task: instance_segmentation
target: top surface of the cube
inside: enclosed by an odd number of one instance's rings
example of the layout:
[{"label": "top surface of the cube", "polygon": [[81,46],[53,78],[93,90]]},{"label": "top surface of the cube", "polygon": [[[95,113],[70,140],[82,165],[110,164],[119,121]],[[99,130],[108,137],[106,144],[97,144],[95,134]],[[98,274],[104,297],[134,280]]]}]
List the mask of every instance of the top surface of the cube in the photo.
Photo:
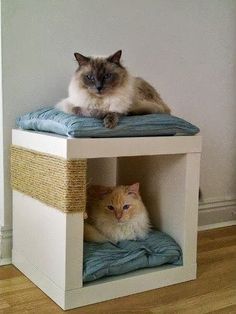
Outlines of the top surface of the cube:
[{"label": "top surface of the cube", "polygon": [[173,136],[143,137],[121,138],[73,138],[47,133],[14,129],[12,132],[12,144],[18,146],[28,149],[37,151],[53,155],[67,159],[86,158],[98,158],[111,157],[134,156],[161,155],[178,154],[197,153],[201,152],[201,135],[189,136]]}]

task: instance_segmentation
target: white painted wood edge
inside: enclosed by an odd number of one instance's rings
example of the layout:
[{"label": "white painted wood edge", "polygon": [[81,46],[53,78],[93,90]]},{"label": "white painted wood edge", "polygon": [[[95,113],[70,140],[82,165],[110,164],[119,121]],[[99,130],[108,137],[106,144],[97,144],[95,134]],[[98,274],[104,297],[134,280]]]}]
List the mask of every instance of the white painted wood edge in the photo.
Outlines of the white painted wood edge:
[{"label": "white painted wood edge", "polygon": [[143,137],[121,138],[72,138],[46,133],[42,133],[33,131],[29,131],[14,129],[12,132],[12,144],[33,150],[58,156],[64,158],[70,159],[81,158],[91,158],[114,157],[131,156],[177,154],[183,154],[197,152],[201,152],[201,135],[189,136],[179,136],[157,137]]},{"label": "white painted wood edge", "polygon": [[13,129],[12,132],[12,145],[14,145],[22,147],[26,149],[33,150],[57,156],[63,158],[67,159],[67,144],[66,139],[60,136],[55,135],[51,135],[47,133],[45,134],[37,132],[27,131],[19,129]]},{"label": "white painted wood edge", "polygon": [[162,266],[151,269],[140,270],[124,275],[118,277],[116,281],[115,277],[109,277],[109,281],[105,279],[103,283],[99,281],[86,285],[80,290],[66,291],[65,308],[68,309],[104,301],[129,295],[143,292],[186,281],[192,280],[196,278],[196,264],[193,265],[174,267]]},{"label": "white painted wood edge", "polygon": [[116,157],[143,156],[159,155],[178,154],[183,154],[201,151],[201,136],[173,136],[169,137],[144,137],[122,138],[93,139],[68,139],[68,158],[75,158],[78,156],[82,158]]},{"label": "white painted wood edge", "polygon": [[12,253],[12,264],[16,267],[26,276],[36,285],[44,292],[55,302],[62,308],[64,309],[65,300],[64,297],[65,297],[64,290],[56,285],[55,283],[42,272],[26,259],[21,253],[17,251],[13,248]]},{"label": "white painted wood edge", "polygon": [[106,279],[100,280],[87,284],[82,288],[64,291],[48,278],[38,269],[33,265],[19,252],[13,249],[13,264],[28,277],[55,302],[61,307],[66,310],[82,306],[99,302],[145,291],[194,279],[196,278],[196,264],[187,266],[163,266],[140,270],[123,275],[110,277]]}]

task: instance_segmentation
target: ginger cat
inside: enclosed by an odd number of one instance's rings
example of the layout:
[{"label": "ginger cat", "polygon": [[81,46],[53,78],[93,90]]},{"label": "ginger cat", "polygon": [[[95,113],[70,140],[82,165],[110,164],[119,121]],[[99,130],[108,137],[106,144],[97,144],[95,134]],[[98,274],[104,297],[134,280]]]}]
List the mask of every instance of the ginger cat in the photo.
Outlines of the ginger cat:
[{"label": "ginger cat", "polygon": [[100,242],[117,242],[123,240],[134,240],[144,238],[148,233],[151,227],[147,211],[139,193],[139,182],[128,186],[107,187],[101,186],[92,186],[88,192],[88,201],[87,212],[88,218],[85,222],[84,231],[84,237],[85,241]]}]

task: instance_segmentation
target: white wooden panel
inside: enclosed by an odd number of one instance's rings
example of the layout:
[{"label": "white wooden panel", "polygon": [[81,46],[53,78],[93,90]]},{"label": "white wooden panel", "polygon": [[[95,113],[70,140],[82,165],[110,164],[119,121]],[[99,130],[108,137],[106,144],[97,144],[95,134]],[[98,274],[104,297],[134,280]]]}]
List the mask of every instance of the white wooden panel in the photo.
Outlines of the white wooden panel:
[{"label": "white wooden panel", "polygon": [[65,247],[65,290],[74,289],[80,287],[82,287],[83,283],[83,254],[84,224],[83,213],[68,213],[70,214],[63,214],[66,215],[66,224]]},{"label": "white wooden panel", "polygon": [[160,230],[169,234],[183,247],[184,241],[185,194],[185,155],[179,155],[155,156],[124,158],[119,158],[118,165],[118,184],[129,184],[137,181],[140,182],[140,189],[143,200],[150,214],[152,224]]},{"label": "white wooden panel", "polygon": [[15,267],[16,267],[26,276],[55,302],[62,308],[64,309],[65,307],[65,290],[60,287],[54,282],[52,281],[51,277],[48,277],[45,273],[44,274],[42,269],[36,267],[26,255],[24,255],[24,252],[19,252],[15,249],[13,249],[12,254],[12,262]]},{"label": "white wooden panel", "polygon": [[60,156],[61,157],[69,159],[80,158],[97,158],[110,157],[148,155],[178,154],[190,152],[201,152],[201,136],[180,136],[158,137],[146,137],[124,138],[98,138],[94,139],[90,138],[82,139],[70,138],[52,134],[18,130],[13,130],[13,135],[12,144],[46,153]]},{"label": "white wooden panel", "polygon": [[81,289],[66,292],[65,301],[65,309],[69,309],[86,305],[120,297],[133,294],[158,288],[194,279],[196,278],[196,264],[184,266],[163,266],[150,269],[145,269],[129,273],[125,275],[112,277],[86,285]]},{"label": "white wooden panel", "polygon": [[25,256],[29,262],[44,273],[50,279],[63,289],[76,288],[82,286],[82,273],[83,227],[83,213],[68,214],[61,212],[17,191],[13,191],[13,249]]},{"label": "white wooden panel", "polygon": [[88,159],[87,162],[88,162],[87,167],[87,183],[89,184],[93,184],[109,186],[115,186],[116,184],[116,169],[117,165],[116,162],[116,158],[96,158],[94,159]]},{"label": "white wooden panel", "polygon": [[22,255],[18,251],[13,251],[14,265],[17,267],[37,285],[41,289],[60,306],[66,310],[112,299],[141,292],[158,288],[194,279],[196,278],[196,264],[183,266],[164,266],[147,269],[143,269],[119,276],[108,277],[104,279],[98,280],[84,285],[84,287],[65,291],[59,287],[38,268],[37,268]]},{"label": "white wooden panel", "polygon": [[198,204],[199,186],[200,164],[200,156],[199,152],[194,154],[187,154],[185,158],[185,168],[186,166],[185,174],[185,189],[184,193],[185,205],[185,211],[184,224],[183,229],[185,233],[185,243],[183,249],[184,253],[184,263],[189,264],[196,262],[197,246],[197,241],[198,219]]},{"label": "white wooden panel", "polygon": [[189,152],[200,152],[201,148],[201,136],[170,136],[168,137],[146,137],[124,138],[116,138],[76,139],[68,138],[68,158],[93,158],[110,157],[148,155],[179,154]]},{"label": "white wooden panel", "polygon": [[12,130],[12,144],[15,145],[23,147],[23,148],[38,151],[44,153],[50,154],[64,158],[67,158],[67,139],[68,138],[57,135],[52,135],[48,133],[44,133],[29,131],[14,129],[16,130]]}]

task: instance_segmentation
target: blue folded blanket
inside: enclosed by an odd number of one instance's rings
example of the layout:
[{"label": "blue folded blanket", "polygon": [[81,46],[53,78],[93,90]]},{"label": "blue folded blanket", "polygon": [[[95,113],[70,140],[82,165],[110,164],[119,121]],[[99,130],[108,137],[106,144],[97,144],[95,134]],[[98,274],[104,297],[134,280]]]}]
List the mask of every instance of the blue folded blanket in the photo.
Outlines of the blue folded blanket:
[{"label": "blue folded blanket", "polygon": [[92,281],[104,277],[114,275],[118,275],[142,268],[152,267],[167,264],[182,265],[182,254],[181,249],[177,243],[168,235],[162,232],[156,230],[152,230],[146,239],[134,241],[129,240],[120,242],[116,244],[108,243],[101,243],[84,242],[83,278],[84,282]]},{"label": "blue folded blanket", "polygon": [[104,128],[102,119],[86,117],[82,117],[62,112],[52,107],[49,108],[45,108],[32,112],[28,113],[17,118],[17,126],[23,129],[30,130],[50,132],[62,135],[81,138],[98,137],[127,137],[146,136],[189,135],[193,135],[199,132],[199,128],[180,118],[167,114],[151,114],[135,116],[122,116],[118,125],[113,129]]}]

